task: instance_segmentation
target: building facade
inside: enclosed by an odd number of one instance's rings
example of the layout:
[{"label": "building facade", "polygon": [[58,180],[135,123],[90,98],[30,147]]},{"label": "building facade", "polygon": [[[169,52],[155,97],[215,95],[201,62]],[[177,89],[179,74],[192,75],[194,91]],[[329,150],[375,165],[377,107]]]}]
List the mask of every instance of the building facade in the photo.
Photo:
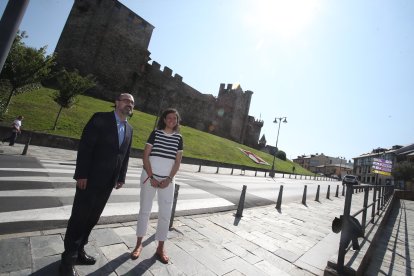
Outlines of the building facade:
[{"label": "building facade", "polygon": [[306,169],[316,174],[322,174],[326,176],[334,176],[340,178],[347,174],[351,174],[353,167],[352,163],[343,158],[337,157],[333,157],[327,156],[322,153],[320,154],[316,153],[316,154],[305,155],[299,156],[295,159],[293,161],[301,166]]},{"label": "building facade", "polygon": [[[394,184],[394,179],[391,172],[393,168],[398,162],[407,161],[414,162],[414,144],[406,146],[396,145],[388,149],[386,148],[377,148],[368,153],[366,153],[354,158],[354,166],[353,170],[354,174],[358,176],[362,183],[383,185],[388,184]],[[374,164],[378,159],[382,160],[386,160],[389,167],[384,170],[376,169],[376,164]]]},{"label": "building facade", "polygon": [[257,148],[260,132],[264,122],[248,115],[253,91],[243,91],[240,85],[226,84],[220,84],[217,98],[210,94],[204,94],[183,82],[183,77],[173,73],[172,69],[166,66],[161,70],[161,65],[155,61],[150,64],[150,53],[148,49],[154,27],[144,19],[116,0],[75,0],[71,11],[55,49],[58,65],[69,69],[78,69],[82,75],[93,74],[97,79],[97,86],[88,91],[87,94],[99,98],[112,101],[121,92],[128,92],[134,95],[139,110],[156,115],[163,109],[167,107],[172,107],[179,110],[182,120],[182,124],[245,144]]}]

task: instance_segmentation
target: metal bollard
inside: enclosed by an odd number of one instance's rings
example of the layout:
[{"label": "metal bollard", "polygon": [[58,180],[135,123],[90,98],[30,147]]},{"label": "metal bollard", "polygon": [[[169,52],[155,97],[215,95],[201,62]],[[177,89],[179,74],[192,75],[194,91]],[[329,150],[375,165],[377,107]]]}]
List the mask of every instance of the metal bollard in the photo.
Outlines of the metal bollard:
[{"label": "metal bollard", "polygon": [[328,185],[328,188],[326,198],[329,199],[330,199],[330,185]]},{"label": "metal bollard", "polygon": [[307,185],[304,185],[304,189],[302,201],[302,204],[306,205],[306,199],[307,189]]},{"label": "metal bollard", "polygon": [[342,196],[346,195],[345,194],[345,185],[342,185]]},{"label": "metal bollard", "polygon": [[177,201],[180,185],[176,184],[175,186],[174,195],[173,204],[172,208],[170,222],[169,227],[170,231],[172,227],[175,214],[176,207]]},{"label": "metal bollard", "polygon": [[376,202],[377,187],[374,187],[373,190],[373,196],[372,203],[373,201],[372,208],[371,219],[371,223],[374,223],[375,216]]},{"label": "metal bollard", "polygon": [[231,175],[233,175],[233,172],[234,168],[232,167],[231,171]]},{"label": "metal bollard", "polygon": [[242,215],[244,207],[245,195],[247,186],[245,185],[243,185],[243,187],[242,191],[238,205],[238,208],[235,216],[238,217],[242,217]]},{"label": "metal bollard", "polygon": [[198,172],[201,172],[201,163],[199,166]]},{"label": "metal bollard", "polygon": [[335,197],[339,197],[339,185],[337,185],[336,194],[335,192]]},{"label": "metal bollard", "polygon": [[217,169],[216,174],[220,173],[219,172],[219,166],[217,166]]},{"label": "metal bollard", "polygon": [[26,155],[28,150],[29,145],[31,141],[31,136],[29,136],[28,140],[25,145],[24,149],[22,153],[22,155]]},{"label": "metal bollard", "polygon": [[297,175],[295,173],[295,179],[297,179]]},{"label": "metal bollard", "polygon": [[257,175],[257,169],[255,172],[255,178]]},{"label": "metal bollard", "polygon": [[280,210],[281,208],[282,199],[283,191],[283,185],[281,185],[279,191],[278,199],[277,200],[276,209]]},{"label": "metal bollard", "polygon": [[363,209],[362,222],[361,222],[364,233],[365,234],[366,223],[366,219],[368,210],[367,205],[368,207],[368,201],[369,191],[367,187],[365,190],[364,188],[364,198]]},{"label": "metal bollard", "polygon": [[320,185],[318,185],[316,194],[315,201],[318,201],[319,202],[320,186]]},{"label": "metal bollard", "polygon": [[265,173],[264,177],[266,177],[267,173],[267,171],[265,171]]},{"label": "metal bollard", "polygon": [[291,174],[289,174],[289,180],[291,178]]}]

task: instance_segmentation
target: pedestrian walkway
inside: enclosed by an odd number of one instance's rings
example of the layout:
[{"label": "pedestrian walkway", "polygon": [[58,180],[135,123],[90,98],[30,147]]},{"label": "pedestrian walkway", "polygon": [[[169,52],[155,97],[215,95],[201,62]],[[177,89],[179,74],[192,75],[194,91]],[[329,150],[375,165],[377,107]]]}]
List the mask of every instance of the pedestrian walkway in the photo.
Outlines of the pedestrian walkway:
[{"label": "pedestrian walkway", "polygon": [[402,200],[398,201],[391,211],[389,219],[387,224],[381,233],[382,237],[376,245],[372,260],[366,271],[366,275],[414,275],[414,267],[412,263],[414,251],[414,201]]}]

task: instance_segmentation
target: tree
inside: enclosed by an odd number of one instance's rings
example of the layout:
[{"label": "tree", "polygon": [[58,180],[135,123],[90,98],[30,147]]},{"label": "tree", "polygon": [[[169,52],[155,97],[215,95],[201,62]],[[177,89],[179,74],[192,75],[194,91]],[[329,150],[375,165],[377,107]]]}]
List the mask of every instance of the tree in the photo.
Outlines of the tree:
[{"label": "tree", "polygon": [[57,77],[58,90],[55,95],[54,100],[60,107],[60,108],[54,123],[53,130],[56,130],[57,123],[60,116],[63,108],[69,108],[73,106],[77,101],[77,96],[84,93],[88,89],[93,87],[96,85],[94,77],[92,75],[88,75],[84,77],[79,74],[78,70],[75,69],[74,71],[70,72],[63,70]]},{"label": "tree", "polygon": [[279,159],[285,161],[286,161],[286,153],[283,151],[279,150],[277,151],[275,156]]},{"label": "tree", "polygon": [[393,169],[392,172],[393,177],[397,180],[401,180],[408,181],[414,180],[414,163],[408,161],[404,161],[396,164]]},{"label": "tree", "polygon": [[23,39],[27,37],[25,33],[19,31],[16,36],[2,70],[0,74],[0,79],[6,79],[10,84],[11,90],[3,109],[3,113],[7,112],[7,109],[13,96],[19,88],[32,84],[40,82],[49,76],[52,68],[55,64],[55,55],[46,55],[46,46],[42,47],[39,49],[28,47],[24,44]]}]

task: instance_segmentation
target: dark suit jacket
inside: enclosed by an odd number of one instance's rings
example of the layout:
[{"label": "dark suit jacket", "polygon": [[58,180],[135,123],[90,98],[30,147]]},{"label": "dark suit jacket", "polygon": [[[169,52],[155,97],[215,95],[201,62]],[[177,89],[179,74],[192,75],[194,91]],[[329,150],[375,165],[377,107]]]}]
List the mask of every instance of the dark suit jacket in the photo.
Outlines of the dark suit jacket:
[{"label": "dark suit jacket", "polygon": [[127,122],[126,126],[125,137],[121,147],[119,147],[118,140],[118,131],[114,111],[110,112],[103,112],[95,113],[86,125],[83,131],[79,145],[76,164],[74,179],[80,179],[84,178],[88,179],[87,188],[114,187],[117,182],[125,182],[125,178],[127,170],[132,139],[132,128]]}]

